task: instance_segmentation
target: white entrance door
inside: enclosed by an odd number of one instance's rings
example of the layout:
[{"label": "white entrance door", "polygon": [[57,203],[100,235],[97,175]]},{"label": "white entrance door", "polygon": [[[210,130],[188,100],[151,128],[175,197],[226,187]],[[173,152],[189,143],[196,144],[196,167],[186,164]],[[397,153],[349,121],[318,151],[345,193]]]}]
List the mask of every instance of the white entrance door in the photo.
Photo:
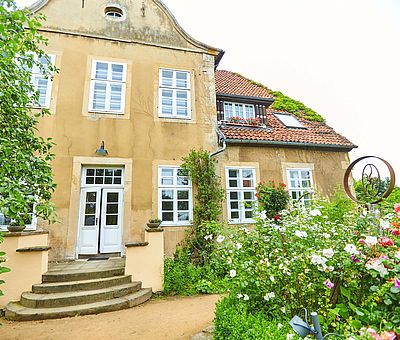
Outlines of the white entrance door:
[{"label": "white entrance door", "polygon": [[121,241],[122,237],[121,233],[122,227],[123,193],[123,189],[103,189],[102,194],[101,220],[100,235],[100,253],[106,253],[121,252]]},{"label": "white entrance door", "polygon": [[121,252],[122,248],[123,208],[123,187],[122,182],[123,172],[121,168],[116,169],[94,168],[83,168],[81,195],[80,204],[80,212],[77,249],[79,254],[92,254]]}]

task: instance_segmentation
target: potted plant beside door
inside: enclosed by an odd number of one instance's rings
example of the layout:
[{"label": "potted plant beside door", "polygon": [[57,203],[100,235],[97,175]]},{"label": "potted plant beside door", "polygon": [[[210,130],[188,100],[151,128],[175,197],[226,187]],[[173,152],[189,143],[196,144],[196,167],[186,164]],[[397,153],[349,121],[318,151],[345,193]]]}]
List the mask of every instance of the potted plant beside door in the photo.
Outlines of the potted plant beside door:
[{"label": "potted plant beside door", "polygon": [[148,220],[147,226],[152,229],[158,228],[160,225],[162,221],[163,220],[161,220],[157,218],[152,218]]}]

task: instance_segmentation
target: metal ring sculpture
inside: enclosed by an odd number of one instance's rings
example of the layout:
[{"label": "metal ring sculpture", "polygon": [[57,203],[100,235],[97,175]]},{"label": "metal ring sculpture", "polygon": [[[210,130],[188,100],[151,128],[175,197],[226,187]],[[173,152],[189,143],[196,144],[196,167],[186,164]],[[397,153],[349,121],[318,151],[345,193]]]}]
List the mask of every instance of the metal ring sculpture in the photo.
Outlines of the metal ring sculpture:
[{"label": "metal ring sculpture", "polygon": [[[345,191],[349,198],[358,203],[366,203],[358,201],[351,191],[348,183],[351,172],[356,164],[365,159],[370,158],[374,158],[379,160],[383,162],[387,167],[389,171],[390,175],[390,183],[388,189],[381,195],[379,195],[382,186],[382,182],[380,174],[378,168],[373,164],[369,163],[364,166],[362,173],[362,183],[363,189],[366,195],[373,200],[370,204],[375,204],[381,202],[383,199],[388,197],[394,188],[395,184],[395,173],[391,165],[385,160],[381,158],[374,156],[365,156],[355,160],[350,164],[345,173],[344,180],[344,187]],[[373,177],[373,172],[376,172],[377,176]]]}]

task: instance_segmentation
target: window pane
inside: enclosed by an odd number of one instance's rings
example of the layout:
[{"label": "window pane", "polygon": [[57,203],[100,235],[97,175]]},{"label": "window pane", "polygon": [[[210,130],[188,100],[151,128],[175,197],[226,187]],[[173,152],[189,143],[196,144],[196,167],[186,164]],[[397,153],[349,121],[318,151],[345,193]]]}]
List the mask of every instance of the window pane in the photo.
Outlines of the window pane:
[{"label": "window pane", "polygon": [[188,112],[188,92],[178,91],[176,93],[176,101],[177,111],[177,115],[186,116],[187,116]]},{"label": "window pane", "polygon": [[230,188],[234,187],[238,187],[238,180],[229,180],[229,187],[232,187]]},{"label": "window pane", "polygon": [[179,212],[178,215],[178,221],[189,221],[189,213],[187,212]]},{"label": "window pane", "polygon": [[121,184],[121,177],[115,177],[114,180],[114,184]]},{"label": "window pane", "polygon": [[181,88],[187,88],[188,86],[188,73],[184,72],[176,72],[176,87]]},{"label": "window pane", "polygon": [[85,214],[95,214],[95,210],[96,204],[94,203],[87,203],[85,206]]},{"label": "window pane", "polygon": [[86,215],[85,218],[84,225],[87,226],[94,226],[95,224],[95,215]]},{"label": "window pane", "polygon": [[173,175],[173,169],[171,168],[162,168],[161,172],[162,176],[167,176],[172,177]]},{"label": "window pane", "polygon": [[114,213],[114,214],[118,213],[118,204],[107,204],[106,212],[107,214]]},{"label": "window pane", "polygon": [[177,197],[178,195],[178,199],[189,199],[189,191],[184,191],[178,190]]},{"label": "window pane", "polygon": [[308,171],[301,171],[301,175],[302,179],[310,179],[310,172]]},{"label": "window pane", "polygon": [[229,170],[229,176],[230,178],[234,178],[238,177],[238,170]]},{"label": "window pane", "polygon": [[123,65],[119,64],[112,64],[112,80],[117,81],[123,81],[123,69],[124,69]]},{"label": "window pane", "polygon": [[173,71],[167,70],[162,70],[162,86],[166,86],[171,87],[173,86]]},{"label": "window pane", "polygon": [[254,200],[254,192],[244,192],[244,199],[247,200]]},{"label": "window pane", "polygon": [[230,199],[233,200],[237,200],[238,198],[238,192],[230,192]]},{"label": "window pane", "polygon": [[174,190],[162,190],[162,199],[170,199],[172,200],[174,198],[173,191]]},{"label": "window pane", "polygon": [[163,201],[162,204],[162,210],[165,211],[165,210],[169,211],[173,211],[173,202],[171,201]]},{"label": "window pane", "polygon": [[290,178],[293,179],[297,179],[299,178],[298,173],[297,171],[289,171]]},{"label": "window pane", "polygon": [[122,85],[120,84],[113,84],[109,87],[111,87],[110,104],[110,110],[121,110],[122,100]]},{"label": "window pane", "polygon": [[187,201],[178,201],[178,210],[189,210],[189,202]]},{"label": "window pane", "polygon": [[163,212],[162,215],[162,221],[173,221],[173,212]]},{"label": "window pane", "polygon": [[236,201],[230,203],[230,208],[233,209],[239,209],[239,203]]},{"label": "window pane", "polygon": [[105,177],[105,184],[113,184],[113,178],[111,177]]},{"label": "window pane", "polygon": [[171,90],[162,90],[162,112],[163,114],[172,115],[173,111],[173,91]]},{"label": "window pane", "polygon": [[96,109],[105,109],[106,91],[106,84],[104,83],[99,82],[95,82],[94,89],[93,104],[93,108]]},{"label": "window pane", "polygon": [[95,170],[93,169],[87,169],[86,172],[87,176],[94,176]]},{"label": "window pane", "polygon": [[245,218],[250,219],[253,217],[253,212],[251,211],[245,211]]},{"label": "window pane", "polygon": [[161,183],[163,185],[173,185],[173,179],[172,177],[170,178],[162,178]]},{"label": "window pane", "polygon": [[100,62],[96,62],[96,66],[95,79],[107,80],[108,70],[108,63]]},{"label": "window pane", "polygon": [[119,194],[117,193],[107,193],[107,202],[118,202],[118,198]]},{"label": "window pane", "polygon": [[231,211],[230,218],[233,219],[239,219],[239,212],[237,211]]},{"label": "window pane", "polygon": [[89,202],[96,202],[96,197],[97,193],[95,192],[88,192],[86,195],[86,201]]},{"label": "window pane", "polygon": [[118,215],[106,215],[106,225],[117,225],[118,223]]},{"label": "window pane", "polygon": [[189,179],[186,177],[178,177],[177,180],[177,185],[183,185],[187,186],[189,183]]}]

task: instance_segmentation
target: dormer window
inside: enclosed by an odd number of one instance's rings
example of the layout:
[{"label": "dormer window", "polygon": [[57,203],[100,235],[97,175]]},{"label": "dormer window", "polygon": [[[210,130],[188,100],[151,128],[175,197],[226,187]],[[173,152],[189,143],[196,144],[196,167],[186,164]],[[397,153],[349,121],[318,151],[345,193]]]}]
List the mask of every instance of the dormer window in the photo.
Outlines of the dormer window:
[{"label": "dormer window", "polygon": [[244,119],[256,118],[255,117],[255,112],[254,105],[248,104],[237,103],[229,102],[224,102],[224,119],[226,120],[230,120],[230,118],[234,117],[238,117]]},{"label": "dormer window", "polygon": [[301,128],[305,129],[305,128],[296,118],[289,114],[279,113],[274,113],[274,115],[285,127],[292,128]]}]

